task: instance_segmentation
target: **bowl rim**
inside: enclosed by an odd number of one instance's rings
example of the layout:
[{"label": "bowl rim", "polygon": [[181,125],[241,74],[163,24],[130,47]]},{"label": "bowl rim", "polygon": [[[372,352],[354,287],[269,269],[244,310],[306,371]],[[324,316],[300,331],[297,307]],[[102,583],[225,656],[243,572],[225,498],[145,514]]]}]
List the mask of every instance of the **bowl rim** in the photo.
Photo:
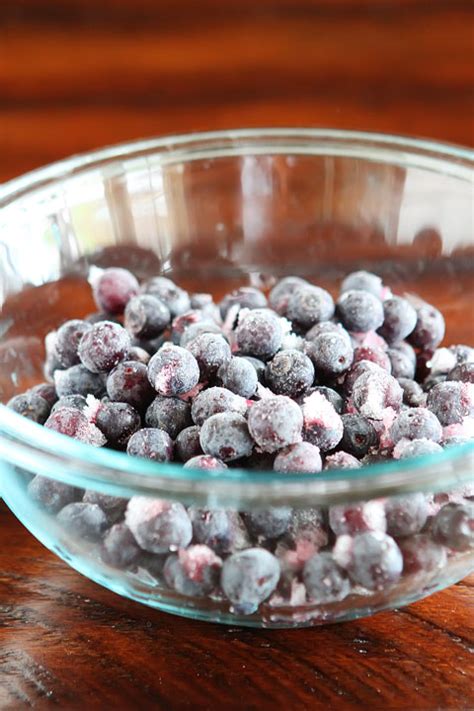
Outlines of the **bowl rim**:
[{"label": "bowl rim", "polygon": [[[438,490],[449,484],[462,484],[470,479],[474,463],[474,442],[450,447],[441,452],[409,459],[372,464],[359,469],[326,471],[315,474],[293,474],[236,468],[215,472],[187,469],[177,463],[158,463],[130,456],[123,452],[91,447],[26,419],[0,404],[0,457],[14,466],[25,467],[37,464],[39,472],[70,483],[99,488],[105,486],[112,490],[127,488],[131,491],[145,493],[157,492],[179,495],[183,493],[217,499],[236,496],[245,501],[264,500],[270,503],[314,499],[330,502],[349,496],[353,498],[425,490]],[[387,150],[400,155],[404,163],[408,156],[424,156],[429,160],[468,167],[470,178],[474,173],[474,150],[440,142],[388,134],[317,128],[254,128],[246,129],[188,133],[127,142],[73,156],[22,175],[0,186],[0,210],[37,189],[118,159],[132,158],[152,151],[159,156],[186,161],[192,158],[190,149],[203,143],[234,146],[247,152],[264,139],[271,141],[282,139],[307,141],[324,146],[324,142],[355,145],[381,160],[387,158]],[[225,149],[221,155],[230,155]]]}]

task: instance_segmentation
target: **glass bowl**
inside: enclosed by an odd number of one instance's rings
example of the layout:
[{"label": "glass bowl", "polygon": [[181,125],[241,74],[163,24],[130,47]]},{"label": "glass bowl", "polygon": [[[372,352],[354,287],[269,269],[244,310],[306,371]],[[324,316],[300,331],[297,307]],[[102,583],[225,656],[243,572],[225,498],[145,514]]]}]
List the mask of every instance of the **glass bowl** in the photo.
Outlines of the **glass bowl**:
[{"label": "glass bowl", "polygon": [[[0,398],[2,402],[43,380],[44,336],[67,319],[84,316],[94,310],[88,278],[93,268],[115,265],[131,268],[140,278],[164,273],[191,291],[212,292],[216,298],[237,285],[269,283],[271,277],[297,273],[335,292],[342,277],[353,269],[368,269],[381,275],[396,293],[413,292],[440,308],[447,321],[446,343],[473,343],[474,252],[472,215],[473,153],[467,149],[392,136],[324,130],[261,129],[198,134],[135,142],[68,159],[18,178],[0,188],[0,284],[2,307],[0,326]],[[459,580],[473,569],[472,547],[433,544],[430,537],[432,518],[445,503],[471,505],[474,445],[455,445],[436,455],[310,475],[233,468],[219,473],[184,469],[178,464],[158,464],[110,450],[94,448],[41,427],[0,405],[0,473],[3,498],[14,513],[41,542],[81,573],[119,594],[169,612],[216,622],[269,627],[297,627],[346,620],[409,603]],[[112,552],[103,545],[104,528],[122,519],[127,500],[137,496],[168,501],[186,517],[194,515],[194,540],[201,543],[196,522],[221,521],[215,548],[222,559],[238,547],[258,546],[278,553],[280,582],[258,605],[239,605],[226,598],[216,577],[211,587],[192,577],[188,585],[169,586],[163,577],[164,549],[137,550],[136,540],[122,540]],[[302,567],[309,550],[332,550],[338,561],[349,560],[351,540],[333,522],[342,505],[364,520],[394,507],[410,505],[420,500],[425,513],[410,529],[394,536],[404,555],[402,574],[379,576],[374,586],[358,576],[328,581],[326,591],[309,595],[303,583]],[[99,503],[107,524],[73,529],[55,514],[63,503],[80,499],[84,490]],[[263,509],[279,531],[261,538],[251,526]],[[39,474],[50,495],[33,495],[31,481]],[[295,541],[295,521],[307,521],[305,544]]]}]

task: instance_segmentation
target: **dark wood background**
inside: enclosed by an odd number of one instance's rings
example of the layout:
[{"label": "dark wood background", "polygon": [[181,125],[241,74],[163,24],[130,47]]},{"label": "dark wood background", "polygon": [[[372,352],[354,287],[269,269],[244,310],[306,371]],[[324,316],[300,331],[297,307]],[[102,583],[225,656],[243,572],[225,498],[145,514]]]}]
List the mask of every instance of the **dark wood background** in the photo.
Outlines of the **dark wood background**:
[{"label": "dark wood background", "polygon": [[[1,0],[0,5],[0,182],[67,155],[120,141],[165,133],[244,126],[324,126],[394,132],[473,145],[474,71],[473,4],[466,0]],[[473,637],[473,578],[404,610],[346,624],[312,630],[260,631],[222,627],[174,618],[121,599],[82,578],[39,545],[2,506],[0,510],[0,709],[57,708],[402,709],[470,709],[474,707],[472,654]]]}]

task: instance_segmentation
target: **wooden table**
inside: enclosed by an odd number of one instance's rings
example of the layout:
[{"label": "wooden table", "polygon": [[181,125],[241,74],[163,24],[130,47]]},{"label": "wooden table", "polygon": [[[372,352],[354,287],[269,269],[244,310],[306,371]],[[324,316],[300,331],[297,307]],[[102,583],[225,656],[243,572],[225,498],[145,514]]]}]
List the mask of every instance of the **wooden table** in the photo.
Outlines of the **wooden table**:
[{"label": "wooden table", "polygon": [[[115,142],[170,132],[257,125],[310,125],[397,132],[473,145],[473,81],[472,4],[466,0],[45,0],[2,0],[0,7],[0,182],[60,157]],[[127,601],[85,580],[44,549],[1,507],[0,518],[0,708],[83,708],[410,709],[468,709],[474,706],[472,662],[468,644],[473,641],[473,578],[404,610],[350,623],[312,630],[266,631],[219,627],[168,616]]]}]

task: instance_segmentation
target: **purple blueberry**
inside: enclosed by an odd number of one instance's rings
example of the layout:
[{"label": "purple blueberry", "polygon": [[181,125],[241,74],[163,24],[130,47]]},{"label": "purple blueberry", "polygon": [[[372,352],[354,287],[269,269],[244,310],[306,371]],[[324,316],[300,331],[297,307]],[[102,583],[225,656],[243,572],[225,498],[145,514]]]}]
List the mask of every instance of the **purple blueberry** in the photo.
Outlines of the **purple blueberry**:
[{"label": "purple blueberry", "polygon": [[442,427],[437,417],[429,410],[423,407],[418,407],[407,409],[400,412],[395,419],[390,429],[391,439],[395,445],[403,438],[411,440],[416,439],[429,439],[439,443],[442,436]]},{"label": "purple blueberry", "polygon": [[341,416],[344,430],[339,446],[346,452],[359,458],[361,458],[367,454],[371,448],[377,446],[379,442],[379,438],[376,430],[370,420],[362,415],[358,414],[346,414]]},{"label": "purple blueberry", "polygon": [[307,392],[313,383],[315,372],[313,364],[308,356],[297,350],[288,350],[280,350],[267,365],[266,368],[265,379],[268,386],[276,395],[286,395],[294,398],[302,395]]},{"label": "purple blueberry", "polygon": [[265,296],[260,290],[253,287],[245,287],[245,286],[234,290],[225,296],[221,301],[219,305],[220,312],[222,319],[225,319],[230,309],[236,305],[239,309],[245,308],[253,310],[254,309],[261,309],[267,307],[267,300]]},{"label": "purple blueberry", "polygon": [[403,560],[401,552],[394,539],[381,531],[371,531],[354,536],[350,553],[350,560],[347,570],[351,579],[354,583],[372,591],[381,590],[396,583],[399,579],[402,572]]},{"label": "purple blueberry", "polygon": [[391,369],[391,374],[398,379],[399,378],[405,378],[414,379],[416,370],[416,358],[414,361],[406,350],[393,347],[388,349],[387,354],[390,361]]},{"label": "purple blueberry", "polygon": [[120,449],[125,448],[131,436],[141,428],[141,419],[139,414],[132,406],[127,403],[117,402],[110,402],[106,403],[101,403],[95,415],[95,424],[101,431],[104,435],[109,446]]},{"label": "purple blueberry", "polygon": [[138,338],[151,339],[155,338],[163,332],[170,322],[170,312],[167,306],[161,301],[152,295],[146,294],[140,294],[129,300],[126,306],[124,314],[124,325],[128,332],[133,336]]},{"label": "purple blueberry", "polygon": [[189,403],[175,397],[165,397],[158,395],[149,406],[145,415],[145,422],[147,427],[160,429],[165,431],[174,440],[182,430],[192,425],[191,414],[191,407]]},{"label": "purple blueberry", "polygon": [[147,365],[149,361],[151,356],[149,352],[140,346],[132,345],[127,356],[128,361],[126,362],[132,361],[136,361],[142,364]]},{"label": "purple blueberry", "polygon": [[304,566],[303,579],[306,588],[308,599],[319,604],[326,604],[343,600],[350,593],[350,583],[346,572],[338,565],[329,552],[321,552],[311,557]]},{"label": "purple blueberry", "polygon": [[254,368],[257,374],[258,381],[261,383],[265,383],[265,375],[266,367],[265,363],[261,360],[252,356],[243,356],[243,359],[250,363]]},{"label": "purple blueberry", "polygon": [[127,453],[130,455],[144,458],[159,462],[165,462],[170,461],[173,457],[173,443],[168,433],[163,430],[155,428],[143,428],[134,433],[128,441],[127,448]]},{"label": "purple blueberry", "polygon": [[329,524],[333,532],[338,536],[346,534],[353,535],[369,531],[386,531],[386,515],[383,500],[378,499],[374,499],[365,502],[349,504],[335,505],[330,507],[329,512]]},{"label": "purple blueberry", "polygon": [[288,276],[279,280],[271,290],[269,296],[269,303],[272,309],[282,316],[287,316],[287,311],[288,303],[291,296],[296,289],[301,286],[308,285],[308,281],[296,276]]},{"label": "purple blueberry", "polygon": [[180,344],[180,341],[184,333],[190,326],[204,321],[205,317],[202,311],[193,309],[190,310],[174,318],[171,325],[171,339],[173,343]]},{"label": "purple blueberry", "polygon": [[371,361],[366,361],[364,360],[352,365],[345,375],[343,387],[345,396],[348,398],[352,395],[355,383],[364,373],[376,373],[385,372],[382,368]]},{"label": "purple blueberry", "polygon": [[466,551],[474,548],[474,505],[471,503],[462,504],[448,503],[440,509],[433,520],[431,528],[431,534],[433,539],[438,542],[453,550],[460,551]]},{"label": "purple blueberry", "polygon": [[[325,386],[315,386],[309,390],[306,396],[310,396],[314,392],[318,392],[326,398],[332,405],[338,414],[342,414],[344,409],[344,401],[337,391],[332,388]],[[302,405],[304,401],[304,397],[297,400]]]},{"label": "purple blueberry", "polygon": [[200,442],[203,452],[226,462],[250,456],[253,448],[253,442],[245,419],[242,415],[231,412],[225,412],[213,415],[204,422],[201,428],[200,437]]},{"label": "purple blueberry", "polygon": [[218,555],[222,555],[235,552],[250,547],[249,539],[247,531],[241,517],[236,511],[223,509],[214,509],[208,510],[191,506],[188,510],[188,514],[192,523],[194,539],[199,543],[204,544],[214,550]]},{"label": "purple blueberry", "polygon": [[203,292],[190,294],[191,309],[198,310],[205,309],[209,307],[215,306],[213,299],[212,294]]},{"label": "purple blueberry", "polygon": [[325,290],[319,287],[309,284],[302,284],[293,290],[288,300],[286,316],[299,328],[307,331],[318,322],[328,321],[333,317],[335,309],[334,302],[331,295]]},{"label": "purple blueberry", "polygon": [[7,407],[22,416],[32,421],[40,424],[44,424],[50,414],[51,407],[47,401],[40,395],[30,390],[22,394],[16,395],[7,402]]},{"label": "purple blueberry", "polygon": [[430,574],[443,569],[446,565],[447,561],[447,557],[445,548],[431,539],[427,534],[417,534],[400,540],[398,544],[400,548],[403,558],[403,571],[404,575],[423,573]]},{"label": "purple blueberry", "polygon": [[97,504],[79,502],[68,504],[57,513],[57,520],[60,525],[64,527],[68,535],[74,538],[83,539],[91,542],[100,540],[109,523],[105,514]]},{"label": "purple blueberry", "polygon": [[101,558],[105,564],[118,569],[127,569],[137,563],[140,559],[142,552],[130,530],[126,524],[119,523],[112,526],[105,534],[101,551]]},{"label": "purple blueberry", "polygon": [[387,523],[387,533],[396,538],[410,536],[420,532],[425,524],[429,513],[427,500],[424,494],[420,493],[416,493],[400,497],[393,497],[388,499],[386,503],[385,508]]},{"label": "purple blueberry", "polygon": [[352,399],[355,407],[358,412],[368,418],[378,420],[382,420],[386,409],[391,408],[397,412],[402,404],[403,392],[396,379],[384,371],[380,369],[378,372],[367,372],[361,375],[354,383],[352,394]]},{"label": "purple blueberry", "polygon": [[442,447],[431,439],[416,439],[410,440],[406,439],[402,439],[395,445],[393,452],[393,459],[405,459],[417,456],[431,455],[442,451]]},{"label": "purple blueberry", "polygon": [[86,490],[82,499],[84,503],[95,504],[99,506],[106,515],[109,525],[114,524],[123,519],[128,501],[127,499],[102,493],[94,490]]},{"label": "purple blueberry", "polygon": [[367,291],[357,290],[348,290],[341,295],[337,302],[337,312],[342,324],[348,331],[359,332],[367,332],[376,330],[382,325],[384,318],[383,305],[379,298]]},{"label": "purple blueberry", "polygon": [[50,407],[53,407],[58,400],[58,396],[54,385],[50,383],[39,383],[39,384],[31,388],[29,392],[31,392],[42,397],[47,402]]},{"label": "purple blueberry", "polygon": [[252,548],[231,555],[224,561],[221,577],[221,586],[225,595],[232,604],[232,611],[238,614],[248,615],[256,611],[261,603],[268,598],[276,588],[280,577],[280,568],[277,558],[265,549]]},{"label": "purple blueberry", "polygon": [[384,320],[383,325],[378,329],[378,333],[389,343],[396,343],[405,339],[412,333],[417,323],[417,313],[414,307],[405,299],[397,296],[393,296],[383,302]]},{"label": "purple blueberry", "polygon": [[192,539],[192,525],[185,509],[181,503],[136,496],[130,499],[126,510],[125,521],[136,540],[142,549],[151,553],[163,553],[175,551],[181,548],[186,548]]},{"label": "purple blueberry", "polygon": [[94,325],[87,331],[83,335],[79,343],[78,350],[79,357],[83,365],[93,373],[108,372],[121,361],[125,359],[130,349],[131,345],[130,337],[125,329],[118,324],[108,321],[103,321]]},{"label": "purple blueberry", "polygon": [[340,375],[349,369],[353,361],[354,353],[351,343],[342,333],[334,332],[326,332],[319,335],[310,340],[305,342],[305,351],[313,363],[317,375],[334,378]]},{"label": "purple blueberry", "polygon": [[301,441],[302,437],[303,415],[299,406],[287,396],[276,396],[260,400],[251,406],[248,416],[248,423],[250,434],[263,452],[271,453],[290,445]]},{"label": "purple blueberry", "polygon": [[192,420],[195,424],[200,426],[211,416],[219,413],[228,412],[233,412],[241,415],[245,415],[247,411],[247,403],[243,398],[224,388],[215,386],[204,390],[197,395],[192,402],[191,411]]},{"label": "purple blueberry", "polygon": [[426,396],[421,387],[415,380],[407,378],[399,378],[397,380],[403,391],[403,403],[410,407],[424,407],[426,404]]},{"label": "purple blueberry", "polygon": [[301,442],[289,446],[278,453],[274,461],[273,467],[275,471],[285,473],[316,473],[322,470],[322,462],[319,448],[308,442]]},{"label": "purple blueberry", "polygon": [[51,513],[56,513],[68,504],[81,500],[83,494],[83,490],[53,479],[38,475],[36,475],[30,482],[27,489],[29,497],[40,504],[42,508]]},{"label": "purple blueberry", "polygon": [[267,309],[255,309],[246,313],[240,318],[236,331],[236,341],[241,354],[254,356],[263,360],[267,360],[272,357],[278,351],[281,346],[283,334],[280,319],[277,314]]},{"label": "purple blueberry", "polygon": [[392,370],[391,361],[387,351],[381,347],[375,346],[357,346],[354,351],[353,363],[364,361],[369,361],[374,363],[391,375]]},{"label": "purple blueberry", "polygon": [[251,535],[257,540],[264,539],[273,539],[277,538],[285,533],[289,525],[292,513],[291,508],[282,506],[283,507],[274,507],[266,509],[257,509],[244,513],[243,516],[246,526]]},{"label": "purple blueberry", "polygon": [[351,469],[357,469],[362,466],[361,462],[354,456],[344,451],[339,451],[326,457],[324,464],[324,470]]},{"label": "purple blueberry", "polygon": [[315,391],[310,396],[306,397],[302,406],[302,411],[304,422],[303,439],[318,447],[324,452],[335,448],[339,443],[343,435],[343,423],[341,417],[336,411],[330,402],[319,392]]},{"label": "purple blueberry", "polygon": [[466,383],[458,381],[449,381],[436,384],[428,393],[427,402],[427,406],[437,417],[443,426],[449,425],[462,422],[464,417],[474,415],[474,386],[470,383]]},{"label": "purple blueberry", "polygon": [[435,349],[443,339],[445,334],[445,323],[444,318],[440,311],[430,304],[424,303],[416,307],[417,317],[416,325],[409,338],[410,343],[417,348],[428,349]]},{"label": "purple blueberry", "polygon": [[[218,377],[223,387],[229,390],[235,394],[248,399],[254,395],[258,384],[258,377],[256,369],[252,363],[246,357],[233,357],[221,365],[218,372]],[[262,363],[264,370],[266,366]]]},{"label": "purple blueberry", "polygon": [[205,454],[194,456],[185,463],[183,468],[188,469],[195,469],[205,471],[222,471],[227,469],[227,465],[219,459],[210,455]]},{"label": "purple blueberry", "polygon": [[352,272],[343,279],[341,286],[341,293],[354,290],[360,290],[369,292],[378,298],[382,300],[383,292],[383,284],[381,278],[377,275],[367,271],[362,270],[360,271]]},{"label": "purple blueberry", "polygon": [[201,376],[201,380],[208,380],[214,377],[221,366],[231,360],[231,350],[227,341],[222,335],[209,333],[203,333],[195,338],[187,344],[186,348],[190,351],[195,358],[198,364]]},{"label": "purple blueberry", "polygon": [[179,550],[178,554],[170,555],[166,561],[163,572],[166,583],[180,594],[192,597],[208,596],[218,585],[223,561],[207,545],[190,545],[186,550]]},{"label": "purple blueberry", "polygon": [[104,271],[96,281],[93,287],[93,293],[95,301],[99,309],[111,314],[122,313],[129,299],[136,295],[139,290],[139,285],[137,280],[131,272],[122,268],[109,268]]},{"label": "purple blueberry", "polygon": [[57,393],[60,398],[66,397],[70,395],[80,395],[84,397],[90,394],[99,399],[105,392],[105,385],[103,375],[98,373],[93,373],[81,364],[77,364],[65,370],[56,370],[54,374],[54,382]]},{"label": "purple blueberry", "polygon": [[184,348],[167,343],[161,347],[159,351],[152,357],[148,365],[148,377],[151,384],[158,394],[165,396],[173,396],[185,393],[193,389],[199,381],[200,377],[200,373],[198,363],[192,354]]},{"label": "purple blueberry", "polygon": [[77,409],[81,411],[84,411],[88,405],[87,400],[83,395],[74,394],[61,397],[59,399],[53,406],[51,410],[51,414],[62,408],[70,408]]},{"label": "purple blueberry", "polygon": [[156,394],[152,387],[148,378],[148,371],[146,365],[137,361],[126,360],[118,364],[109,374],[106,383],[107,393],[111,401],[124,402],[136,408],[138,411],[143,412],[154,398]]},{"label": "purple blueberry", "polygon": [[164,303],[169,310],[172,318],[189,311],[191,307],[189,295],[186,291],[179,287],[172,281],[165,277],[159,276],[151,279],[143,285],[142,289],[144,293],[154,296]]},{"label": "purple blueberry", "polygon": [[92,328],[91,324],[82,320],[75,319],[66,322],[58,329],[56,333],[55,350],[56,356],[61,368],[68,368],[79,363],[78,347],[82,336]]},{"label": "purple blueberry", "polygon": [[474,384],[474,362],[465,362],[467,363],[462,363],[456,366],[448,373],[447,378],[448,381],[461,381],[461,382]]},{"label": "purple blueberry", "polygon": [[181,347],[185,347],[196,338],[201,335],[206,333],[210,333],[223,336],[223,333],[221,327],[213,321],[205,319],[191,324],[192,325],[187,326],[182,335],[179,343]]},{"label": "purple blueberry", "polygon": [[77,409],[65,407],[57,410],[51,414],[45,423],[45,427],[78,440],[84,443],[94,446],[102,446],[106,443],[106,439],[100,430],[93,424],[89,420],[83,412]]},{"label": "purple blueberry", "polygon": [[203,453],[200,443],[200,428],[197,426],[188,426],[181,430],[177,435],[175,441],[175,455],[178,460],[184,463],[193,458]]}]

